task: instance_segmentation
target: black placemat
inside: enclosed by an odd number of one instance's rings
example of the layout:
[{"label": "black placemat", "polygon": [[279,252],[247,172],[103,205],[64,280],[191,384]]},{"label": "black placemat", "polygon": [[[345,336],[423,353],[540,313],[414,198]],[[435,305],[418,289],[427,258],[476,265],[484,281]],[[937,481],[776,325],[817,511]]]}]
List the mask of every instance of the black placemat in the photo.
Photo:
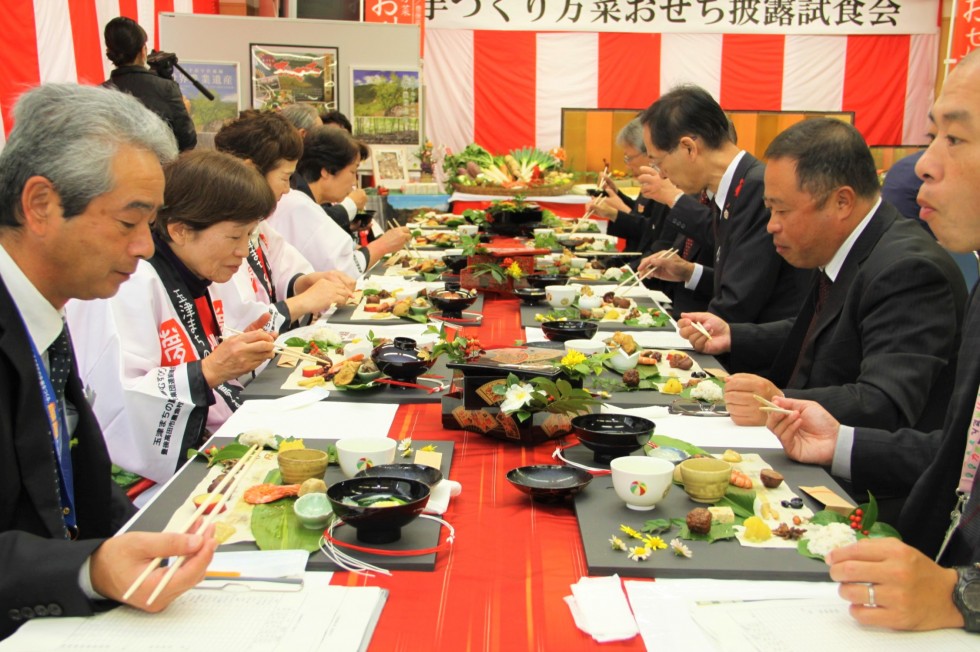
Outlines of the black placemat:
[{"label": "black placemat", "polygon": [[[555,310],[543,300],[540,304],[532,306],[521,305],[520,308],[522,328],[540,328],[542,323],[534,318],[537,314],[546,315]],[[674,326],[669,322],[663,326],[654,328],[628,325],[617,321],[598,321],[598,330],[606,332],[625,331],[671,331],[675,330]],[[639,306],[646,308],[657,307],[663,310],[654,300],[647,297],[630,297]]]},{"label": "black placemat", "polygon": [[[202,459],[196,459],[188,462],[178,473],[173,480],[140,514],[128,530],[133,531],[162,531],[178,507],[189,498],[194,489],[207,473],[207,465]],[[409,550],[430,548],[439,544],[441,525],[428,519],[416,519],[402,529],[402,535],[399,541],[381,546],[364,545],[395,550]],[[354,552],[347,550],[348,554],[372,564],[394,570],[432,571],[435,567],[436,553],[421,556],[393,557]],[[432,443],[442,455],[441,472],[448,479],[455,442],[449,441],[416,441],[412,442],[415,450]],[[341,570],[326,558],[321,550],[312,554],[307,564],[307,570],[328,571]],[[253,551],[258,549],[254,542],[219,545],[218,552]],[[344,542],[357,543],[355,530],[347,525],[335,529],[335,538]],[[338,465],[329,465],[324,480],[328,486],[345,478]],[[324,450],[337,440],[308,440],[307,447]],[[213,438],[208,444],[222,446],[231,442],[232,438]]]},{"label": "black placemat", "polygon": [[[596,476],[586,489],[575,497],[575,508],[590,575],[607,575],[615,573],[626,577],[829,581],[828,567],[821,561],[802,556],[794,549],[752,548],[744,547],[735,540],[712,543],[696,541],[683,541],[694,553],[690,559],[675,556],[670,550],[655,551],[647,561],[635,562],[628,559],[625,552],[612,550],[608,540],[614,534],[629,544],[629,538],[618,530],[624,524],[639,529],[647,519],[684,518],[690,510],[702,505],[691,500],[680,486],[673,486],[665,500],[652,510],[644,512],[629,509],[613,490],[611,475]],[[799,490],[799,486],[825,486],[843,496],[847,495],[821,467],[801,464],[789,460],[781,449],[749,450],[740,453],[757,453],[776,470],[783,474],[787,483],[815,513],[822,507]],[[609,466],[594,462],[592,452],[581,445],[565,449],[563,454],[567,459],[593,467],[605,469]],[[667,542],[677,534],[677,527],[663,536]],[[793,510],[777,507],[782,513],[790,514]],[[714,453],[722,450],[707,449]]]},{"label": "black placemat", "polygon": [[[357,391],[331,390],[326,400],[333,400],[354,403],[376,403],[391,404],[432,403],[439,402],[449,386],[453,373],[446,365],[447,360],[444,356],[437,359],[426,375],[442,376],[441,381],[447,386],[443,391],[430,394],[424,390],[383,385],[381,387]],[[295,368],[289,367],[280,367],[271,363],[262,372],[245,387],[242,396],[244,400],[265,399],[274,399],[293,394],[298,390],[287,390],[280,388]]]},{"label": "black placemat", "polygon": [[[409,324],[419,324],[416,321],[404,319],[386,319],[382,320],[374,319],[354,319],[353,317],[356,306],[347,305],[338,308],[329,318],[329,325],[333,326],[337,325],[348,324],[370,325],[378,327]],[[470,313],[482,313],[484,300],[483,295],[478,293],[476,300],[471,306],[466,308],[465,312]],[[438,326],[439,322],[430,320],[429,322]]]}]

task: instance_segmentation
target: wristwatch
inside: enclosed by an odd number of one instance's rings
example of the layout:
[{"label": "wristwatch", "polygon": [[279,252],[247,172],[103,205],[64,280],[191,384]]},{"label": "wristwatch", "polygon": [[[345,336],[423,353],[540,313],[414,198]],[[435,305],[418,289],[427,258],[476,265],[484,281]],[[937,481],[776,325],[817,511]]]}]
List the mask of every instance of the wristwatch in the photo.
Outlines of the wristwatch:
[{"label": "wristwatch", "polygon": [[966,630],[975,633],[980,632],[980,563],[964,567],[956,567],[958,578],[953,594],[953,601],[963,618]]}]

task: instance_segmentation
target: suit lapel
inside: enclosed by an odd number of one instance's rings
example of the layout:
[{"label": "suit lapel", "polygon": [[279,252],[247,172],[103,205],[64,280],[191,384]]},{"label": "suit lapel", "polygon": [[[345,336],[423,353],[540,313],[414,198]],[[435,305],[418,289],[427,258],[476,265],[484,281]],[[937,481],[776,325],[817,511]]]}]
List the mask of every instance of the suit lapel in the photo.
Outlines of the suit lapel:
[{"label": "suit lapel", "polygon": [[714,289],[716,294],[720,286],[724,270],[724,264],[727,254],[728,235],[732,228],[732,219],[735,215],[734,204],[740,193],[748,172],[759,162],[752,155],[746,152],[738,162],[720,210],[716,202],[712,200],[711,205],[715,227],[715,260]]},{"label": "suit lapel", "polygon": [[883,203],[864,230],[855,242],[844,263],[831,290],[816,322],[810,342],[810,346],[815,342],[822,332],[839,317],[851,286],[863,262],[873,250],[879,240],[895,220],[895,215],[886,210]]}]

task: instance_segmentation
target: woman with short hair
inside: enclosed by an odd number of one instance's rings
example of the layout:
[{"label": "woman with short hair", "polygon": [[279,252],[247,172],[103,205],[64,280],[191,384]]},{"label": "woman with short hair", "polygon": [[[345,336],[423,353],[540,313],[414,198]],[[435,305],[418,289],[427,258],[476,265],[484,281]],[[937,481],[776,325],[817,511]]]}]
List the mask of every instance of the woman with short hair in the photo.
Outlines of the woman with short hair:
[{"label": "woman with short hair", "polygon": [[224,334],[224,312],[236,309],[211,295],[211,285],[228,281],[240,267],[248,251],[250,235],[275,206],[274,195],[259,173],[231,155],[205,150],[185,153],[165,169],[164,205],[153,224],[154,256],[138,264],[137,270],[114,298],[105,301],[79,302],[70,305],[69,318],[79,346],[100,359],[86,379],[96,399],[117,407],[114,415],[101,411],[100,420],[113,463],[158,482],[166,481],[187,458],[187,450],[200,446],[241,404],[238,377],[253,370],[273,356],[273,336],[261,329],[270,319],[265,313],[242,335]]},{"label": "woman with short hair", "polygon": [[386,231],[384,235],[365,246],[356,248],[349,235],[328,216],[319,204],[326,202],[338,202],[345,198],[356,182],[356,171],[361,159],[361,145],[351,136],[337,127],[319,126],[312,129],[305,138],[303,154],[297,166],[297,171],[308,184],[312,197],[295,188],[283,196],[269,222],[275,229],[304,255],[316,269],[337,269],[357,279],[385,255],[401,249],[411,237],[407,228],[400,227]]}]

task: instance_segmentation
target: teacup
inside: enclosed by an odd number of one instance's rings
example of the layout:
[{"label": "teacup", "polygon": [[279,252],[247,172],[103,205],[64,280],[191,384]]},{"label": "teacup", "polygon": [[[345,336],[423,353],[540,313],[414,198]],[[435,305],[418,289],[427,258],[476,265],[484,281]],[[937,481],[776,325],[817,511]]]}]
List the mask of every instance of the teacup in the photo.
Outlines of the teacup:
[{"label": "teacup", "polygon": [[679,464],[680,472],[685,491],[694,501],[704,503],[715,503],[723,497],[728,489],[732,467],[730,463],[715,458],[702,457],[687,459]]},{"label": "teacup", "polygon": [[552,307],[557,309],[570,307],[581,289],[575,285],[550,285],[545,287],[546,293],[546,300]]},{"label": "teacup", "polygon": [[352,437],[338,440],[336,446],[340,467],[346,477],[351,478],[360,471],[373,466],[393,463],[397,442],[391,438],[361,437]]},{"label": "teacup", "polygon": [[628,508],[639,511],[650,511],[668,495],[671,487],[674,465],[666,460],[644,456],[627,456],[613,459],[611,464],[613,486],[618,497],[625,502]]},{"label": "teacup", "polygon": [[564,347],[566,351],[577,351],[587,356],[595,354],[604,353],[606,346],[604,342],[600,340],[580,339],[573,339],[565,342]]}]

